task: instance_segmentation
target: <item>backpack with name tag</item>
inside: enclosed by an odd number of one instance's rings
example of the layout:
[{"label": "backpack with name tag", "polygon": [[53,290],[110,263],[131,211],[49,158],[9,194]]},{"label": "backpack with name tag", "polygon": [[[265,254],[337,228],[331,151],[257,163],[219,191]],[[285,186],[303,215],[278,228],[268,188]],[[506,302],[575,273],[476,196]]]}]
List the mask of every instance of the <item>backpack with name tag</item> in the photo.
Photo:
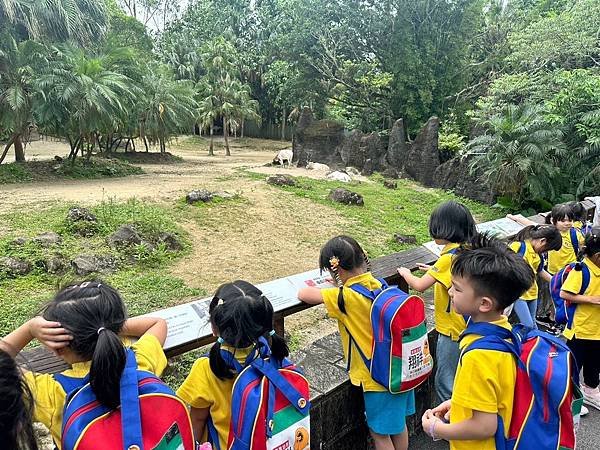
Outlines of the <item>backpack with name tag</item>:
[{"label": "backpack with name tag", "polygon": [[497,450],[570,450],[575,448],[575,428],[582,403],[582,399],[578,386],[578,369],[573,356],[564,342],[546,333],[520,325],[514,326],[512,331],[490,323],[470,323],[462,335],[475,334],[482,336],[464,349],[461,354],[461,361],[468,352],[476,350],[492,350],[510,353],[515,356],[517,370],[512,414],[507,439],[502,418],[498,415],[498,426],[495,437]]},{"label": "backpack with name tag", "polygon": [[415,388],[425,381],[432,371],[433,365],[433,360],[429,350],[424,302],[420,297],[408,294],[395,286],[388,286],[384,280],[378,279],[382,285],[381,289],[371,291],[361,284],[354,284],[348,287],[372,301],[370,316],[373,337],[370,360],[363,352],[349,333],[349,347],[348,368],[350,364],[352,347],[357,349],[373,379],[393,393],[401,393]]},{"label": "backpack with name tag", "polygon": [[[270,349],[266,340],[262,336],[259,340],[260,346],[258,352],[252,352],[242,366],[231,352],[221,349],[221,355],[230,367],[239,373],[232,388],[231,415],[231,422],[227,450],[310,450],[310,397],[308,381],[294,364],[286,359],[280,362],[271,357]],[[216,450],[220,450],[218,435],[209,417],[208,428],[211,442]]]},{"label": "backpack with name tag", "polygon": [[588,267],[583,262],[576,262],[568,265],[552,276],[550,283],[550,292],[555,308],[555,319],[556,323],[565,325],[571,329],[577,304],[566,301],[559,296],[563,285],[566,280],[569,273],[574,270],[582,272],[582,284],[580,289],[576,294],[582,295],[587,289],[589,285],[591,275]]},{"label": "backpack with name tag", "polygon": [[193,450],[195,446],[190,418],[187,407],[157,376],[149,372],[138,370],[134,352],[127,348],[126,365],[120,380],[120,392],[121,406],[117,409],[113,410],[99,403],[89,384],[89,376],[78,378],[57,374],[53,377],[63,388],[67,394],[63,416],[62,435],[62,450],[95,450],[101,448],[105,450]]}]

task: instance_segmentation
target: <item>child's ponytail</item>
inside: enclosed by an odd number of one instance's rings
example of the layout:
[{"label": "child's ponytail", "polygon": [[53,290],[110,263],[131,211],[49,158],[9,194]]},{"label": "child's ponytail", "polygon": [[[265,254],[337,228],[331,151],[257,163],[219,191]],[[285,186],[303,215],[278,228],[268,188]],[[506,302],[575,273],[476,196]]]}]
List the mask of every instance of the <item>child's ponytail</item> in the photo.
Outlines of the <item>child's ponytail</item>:
[{"label": "child's ponytail", "polygon": [[349,271],[362,268],[366,271],[371,271],[371,264],[366,253],[354,238],[347,236],[341,235],[331,239],[325,244],[321,250],[319,260],[319,264],[321,271],[326,270],[330,272],[339,288],[338,299],[338,307],[342,313],[346,314],[345,302],[343,292],[343,284],[339,274],[339,268]]},{"label": "child's ponytail", "polygon": [[515,236],[510,239],[512,241],[519,241],[523,242],[527,240],[538,239],[545,239],[546,243],[544,248],[544,252],[551,251],[555,251],[560,249],[562,245],[562,237],[557,228],[553,225],[529,225],[518,232]]},{"label": "child's ponytail", "polygon": [[276,359],[276,360],[280,362],[284,360],[285,358],[289,356],[289,348],[284,338],[275,333],[271,335],[271,349],[272,357]]},{"label": "child's ponytail", "polygon": [[97,332],[98,336],[95,348],[93,352],[90,369],[90,385],[98,400],[102,404],[114,409],[118,407],[120,403],[120,379],[126,364],[126,354],[122,342],[117,333],[108,328],[100,327]]},{"label": "child's ponytail", "polygon": [[220,379],[230,379],[234,378],[235,374],[234,370],[230,367],[229,367],[227,363],[223,358],[221,354],[221,339],[223,338],[218,338],[216,342],[211,346],[209,353],[209,364],[212,372]]},{"label": "child's ponytail", "polygon": [[72,285],[59,292],[56,296],[44,309],[43,316],[47,320],[60,322],[64,328],[74,337],[68,346],[76,355],[91,362],[89,377],[92,390],[100,403],[112,409],[119,405],[120,380],[126,361],[125,349],[119,337],[127,316],[124,304],[118,292],[108,285],[95,281],[87,281],[77,285]]}]

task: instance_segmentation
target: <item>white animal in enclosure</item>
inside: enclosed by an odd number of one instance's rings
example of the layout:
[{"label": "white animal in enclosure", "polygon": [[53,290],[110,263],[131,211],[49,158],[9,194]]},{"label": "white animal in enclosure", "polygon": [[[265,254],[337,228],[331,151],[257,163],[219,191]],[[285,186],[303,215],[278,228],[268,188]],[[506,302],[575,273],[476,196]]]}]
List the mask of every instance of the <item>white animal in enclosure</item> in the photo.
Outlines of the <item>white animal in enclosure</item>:
[{"label": "white animal in enclosure", "polygon": [[330,169],[328,165],[320,163],[314,162],[308,162],[306,169],[309,170],[326,171],[330,171]]},{"label": "white animal in enclosure", "polygon": [[285,167],[285,163],[287,162],[289,168],[290,167],[292,162],[293,156],[293,150],[291,149],[283,149],[285,150],[280,150],[277,155],[273,160],[273,164],[279,164],[283,166],[281,167]]},{"label": "white animal in enclosure", "polygon": [[332,172],[327,175],[327,179],[344,182],[349,182],[352,180],[350,176],[346,173],[342,171],[336,171]]},{"label": "white animal in enclosure", "polygon": [[353,167],[346,167],[344,171],[350,175],[355,176],[361,175],[360,174],[359,170]]}]

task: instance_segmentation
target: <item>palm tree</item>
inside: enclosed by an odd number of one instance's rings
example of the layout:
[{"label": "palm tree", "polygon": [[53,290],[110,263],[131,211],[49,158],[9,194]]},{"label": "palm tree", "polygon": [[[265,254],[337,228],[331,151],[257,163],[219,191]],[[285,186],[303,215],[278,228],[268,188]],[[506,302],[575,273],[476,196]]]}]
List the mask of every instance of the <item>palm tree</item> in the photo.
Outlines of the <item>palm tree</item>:
[{"label": "palm tree", "polygon": [[553,179],[558,172],[557,157],[561,156],[564,150],[561,131],[547,123],[543,118],[543,109],[537,105],[521,104],[523,105],[508,105],[503,111],[491,117],[482,119],[479,123],[486,131],[484,135],[475,138],[468,145],[469,154],[473,157],[471,170],[481,169],[485,178],[500,195],[510,198],[513,202],[520,204],[526,197],[527,192],[534,198],[542,198],[546,199],[554,197]]},{"label": "palm tree", "polygon": [[55,42],[63,42],[71,40],[81,43],[89,43],[105,34],[108,26],[108,15],[105,1],[90,0],[1,0],[0,5],[0,29],[14,28],[25,34],[22,38],[38,40],[46,39]]},{"label": "palm tree", "polygon": [[209,151],[209,155],[213,155],[213,137],[214,121],[219,117],[223,117],[223,132],[227,156],[231,155],[229,144],[229,132],[231,128],[236,128],[240,125],[238,121],[250,118],[259,120],[258,109],[258,103],[250,98],[250,87],[241,82],[236,65],[235,47],[222,36],[205,44],[201,52],[206,71],[205,75],[197,86],[200,99],[200,109],[199,122],[205,127],[210,127],[210,133],[211,137]]},{"label": "palm tree", "polygon": [[31,41],[25,41],[19,44],[9,35],[4,33],[0,45],[0,130],[5,130],[9,136],[8,142],[0,155],[0,163],[4,160],[10,148],[14,145],[15,161],[25,161],[23,139],[27,136],[29,128],[33,123],[33,106],[34,88],[33,84],[36,70],[41,69],[43,65],[47,64],[46,54],[47,50],[45,46]]},{"label": "palm tree", "polygon": [[71,143],[71,157],[73,161],[79,151],[86,147],[88,160],[99,138],[100,132],[109,129],[116,129],[121,125],[120,121],[126,108],[133,103],[135,97],[139,92],[133,85],[128,77],[112,69],[112,55],[88,56],[83,49],[70,46],[54,47],[57,57],[48,72],[40,75],[37,82],[44,101],[39,102],[39,114],[43,121],[56,125],[59,135],[65,135]]},{"label": "palm tree", "polygon": [[175,132],[187,130],[194,124],[198,105],[194,98],[194,86],[190,80],[176,80],[163,68],[155,68],[143,79],[144,93],[140,105],[141,114],[140,119],[140,134],[146,145],[146,138],[157,141],[161,152],[166,152],[166,143]]}]

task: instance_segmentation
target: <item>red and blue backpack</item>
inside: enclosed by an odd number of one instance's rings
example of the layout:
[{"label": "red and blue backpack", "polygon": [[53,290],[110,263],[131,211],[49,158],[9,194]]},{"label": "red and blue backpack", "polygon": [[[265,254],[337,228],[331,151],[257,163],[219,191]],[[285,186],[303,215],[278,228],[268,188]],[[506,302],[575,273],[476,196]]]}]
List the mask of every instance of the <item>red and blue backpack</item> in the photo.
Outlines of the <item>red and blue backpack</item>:
[{"label": "red and blue backpack", "polygon": [[348,287],[371,301],[370,318],[373,336],[370,359],[364,354],[348,331],[348,368],[349,370],[352,354],[352,347],[356,348],[374,380],[386,388],[392,393],[401,393],[415,388],[427,379],[433,369],[433,360],[429,350],[424,302],[420,297],[408,294],[395,286],[388,286],[384,280],[379,279],[382,287],[373,291],[358,283]]},{"label": "red and blue backpack", "polygon": [[582,295],[587,289],[589,285],[591,276],[589,268],[582,262],[570,263],[553,276],[550,282],[550,292],[555,308],[555,319],[556,323],[565,325],[571,329],[577,304],[566,301],[560,297],[560,292],[565,281],[569,273],[573,270],[582,272],[582,284],[580,289],[577,294]]},{"label": "red and blue backpack", "polygon": [[515,325],[512,331],[490,323],[470,323],[461,336],[476,334],[482,336],[465,348],[461,354],[461,359],[469,352],[475,350],[492,350],[510,353],[515,356],[517,369],[512,416],[507,439],[502,418],[498,415],[498,425],[495,437],[497,450],[569,450],[575,448],[574,413],[578,415],[582,402],[578,387],[578,368],[572,353],[563,341],[546,333],[520,325]]},{"label": "red and blue backpack", "polygon": [[[221,354],[228,366],[237,371],[238,375],[232,387],[231,420],[227,450],[310,450],[310,397],[308,381],[297,367],[288,360],[278,361],[272,357],[268,343],[265,338],[260,338],[258,351],[250,354],[243,365],[238,362],[233,353],[222,349]],[[210,440],[215,450],[221,450],[217,431],[209,417],[208,426]]]},{"label": "red and blue backpack", "polygon": [[157,376],[149,372],[138,370],[134,352],[127,348],[126,366],[120,379],[120,392],[121,406],[117,409],[113,410],[99,403],[89,384],[89,376],[78,378],[57,374],[53,377],[63,388],[67,394],[63,415],[62,434],[62,450],[92,450],[100,448],[104,450],[193,450],[195,446],[190,418],[187,407]]}]

